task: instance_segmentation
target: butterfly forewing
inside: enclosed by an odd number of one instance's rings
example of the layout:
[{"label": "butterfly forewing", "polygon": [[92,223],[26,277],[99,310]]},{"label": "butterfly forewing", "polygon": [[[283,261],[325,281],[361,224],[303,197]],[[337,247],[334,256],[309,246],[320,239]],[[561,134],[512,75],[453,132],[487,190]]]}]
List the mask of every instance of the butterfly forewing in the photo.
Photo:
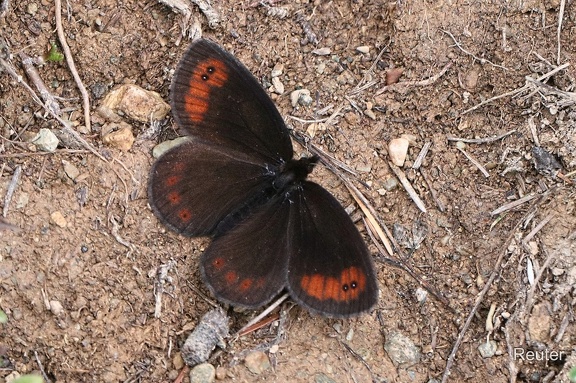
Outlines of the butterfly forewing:
[{"label": "butterfly forewing", "polygon": [[345,317],[365,312],[374,306],[377,299],[377,287],[371,259],[365,244],[357,229],[341,205],[331,194],[315,183],[304,181],[299,189],[290,195],[292,201],[288,231],[290,260],[288,267],[288,287],[294,299],[309,310],[333,317]]},{"label": "butterfly forewing", "polygon": [[259,163],[250,162],[250,157],[234,151],[222,151],[217,147],[192,139],[170,150],[157,160],[152,169],[149,184],[149,200],[154,211],[161,220],[175,231],[190,236],[212,235],[218,225],[247,205],[257,203],[254,199],[272,182],[267,174],[268,170]]},{"label": "butterfly forewing", "polygon": [[180,127],[190,134],[214,144],[222,145],[227,148],[249,153],[265,162],[278,163],[279,159],[286,161],[292,158],[292,147],[288,131],[281,116],[272,102],[259,83],[247,69],[231,55],[215,44],[207,40],[199,40],[194,42],[185,54],[175,73],[171,89],[173,114]]},{"label": "butterfly forewing", "polygon": [[202,256],[201,269],[204,279],[213,294],[220,300],[233,305],[249,308],[257,308],[268,302],[286,286],[286,273],[288,261],[286,227],[289,218],[290,202],[280,197],[276,197],[255,209],[244,220],[222,235],[216,237]]}]

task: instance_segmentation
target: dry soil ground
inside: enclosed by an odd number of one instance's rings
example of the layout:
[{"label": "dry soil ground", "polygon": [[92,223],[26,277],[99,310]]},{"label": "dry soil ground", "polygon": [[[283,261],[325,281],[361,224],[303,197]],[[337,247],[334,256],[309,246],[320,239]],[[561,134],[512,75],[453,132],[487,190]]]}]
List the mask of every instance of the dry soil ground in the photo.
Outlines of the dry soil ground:
[{"label": "dry soil ground", "polygon": [[[269,89],[272,69],[282,63],[284,95],[271,94],[290,127],[308,136],[310,141],[354,169],[369,187],[359,186],[387,227],[399,224],[411,229],[416,221],[428,229],[422,244],[401,260],[447,299],[448,306],[429,295],[422,301],[420,285],[403,270],[381,262],[361,220],[357,223],[375,257],[381,296],[373,312],[348,321],[314,317],[298,307],[282,306],[288,315],[279,339],[277,321],[230,344],[212,363],[223,368],[227,381],[378,382],[431,382],[442,379],[452,349],[483,288],[489,283],[450,366],[450,382],[567,382],[566,371],[575,361],[576,329],[573,309],[576,296],[576,217],[574,184],[566,181],[576,168],[576,2],[555,0],[469,1],[302,1],[267,4],[221,0],[213,3],[222,20],[212,29],[198,7],[192,6],[192,19],[200,23],[203,34],[235,54]],[[63,141],[54,154],[39,153],[25,138],[43,128],[61,131],[62,125],[43,111],[24,87],[4,70],[0,74],[0,195],[3,199],[18,167],[22,171],[5,218],[20,231],[0,230],[0,307],[9,318],[0,328],[0,383],[12,372],[26,373],[43,369],[52,382],[174,382],[182,366],[179,350],[189,332],[211,307],[203,297],[207,292],[198,274],[198,257],[209,241],[181,237],[170,232],[157,221],[148,206],[146,188],[154,144],[177,135],[170,118],[163,121],[160,136],[149,137],[149,125],[125,118],[138,138],[127,153],[104,145],[99,132],[107,120],[95,111],[105,95],[120,84],[130,83],[159,93],[167,100],[172,73],[189,41],[181,36],[182,16],[155,0],[71,0],[63,3],[63,27],[81,78],[90,92],[92,131],[86,131],[78,89],[65,61],[48,62],[36,69],[52,94],[62,98],[63,118],[71,121],[85,139],[111,162],[107,164],[72,141]],[[61,52],[55,29],[55,4],[47,0],[13,0],[0,23],[3,59],[27,81],[19,53],[44,58],[52,41]],[[403,170],[428,209],[422,214],[401,186],[390,187],[394,176],[388,164],[387,143],[404,133],[414,136]],[[408,365],[396,365],[383,344],[398,332],[408,338],[422,357]],[[278,338],[278,349],[266,350],[273,366],[257,376],[241,363],[246,352]],[[319,165],[312,177],[337,196],[344,206],[354,205],[353,199],[335,175]],[[559,160],[564,179],[535,167],[532,148],[538,145]],[[161,318],[154,317],[157,268],[174,261],[164,288]],[[505,138],[465,144],[462,149],[487,169],[485,177],[449,137],[476,139],[496,137],[512,130]],[[529,361],[513,356],[513,350],[561,352],[563,357]],[[311,90],[313,104],[292,107],[289,92],[301,87]],[[403,69],[399,82],[414,82],[384,89],[387,74],[397,68]],[[255,313],[231,313],[232,331],[241,328]],[[426,142],[432,145],[420,169],[412,169],[414,160]],[[536,197],[500,214],[491,214],[495,209],[530,195]],[[312,136],[308,121],[335,116]],[[489,339],[497,350],[483,359],[477,348]],[[525,86],[524,90],[490,101],[465,114],[466,109]],[[568,63],[565,67],[538,82],[529,81]],[[303,41],[311,31],[317,36],[317,43]],[[434,78],[448,64],[452,64],[440,78]],[[486,319],[491,317],[492,331],[487,331]],[[70,177],[70,164],[80,172]]]}]

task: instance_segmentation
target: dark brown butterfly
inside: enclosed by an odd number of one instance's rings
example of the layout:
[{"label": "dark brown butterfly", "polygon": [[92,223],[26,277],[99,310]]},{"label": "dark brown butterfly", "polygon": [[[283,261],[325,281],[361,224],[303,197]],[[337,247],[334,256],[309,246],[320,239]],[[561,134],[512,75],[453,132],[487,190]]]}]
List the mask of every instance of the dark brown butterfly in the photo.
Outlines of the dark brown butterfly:
[{"label": "dark brown butterfly", "polygon": [[334,317],[347,317],[367,311],[376,303],[378,289],[371,259],[363,240],[352,221],[337,200],[319,185],[305,180],[317,161],[317,157],[294,159],[289,133],[282,118],[271,100],[255,78],[236,58],[209,40],[197,40],[186,52],[175,73],[171,90],[171,103],[175,121],[189,137],[188,141],[170,150],[158,159],[152,169],[149,184],[149,200],[156,216],[174,231],[189,236],[210,236],[214,239],[201,258],[201,273],[208,287],[219,300],[240,307],[257,308],[272,300],[282,289],[287,289],[294,300],[312,312]]}]

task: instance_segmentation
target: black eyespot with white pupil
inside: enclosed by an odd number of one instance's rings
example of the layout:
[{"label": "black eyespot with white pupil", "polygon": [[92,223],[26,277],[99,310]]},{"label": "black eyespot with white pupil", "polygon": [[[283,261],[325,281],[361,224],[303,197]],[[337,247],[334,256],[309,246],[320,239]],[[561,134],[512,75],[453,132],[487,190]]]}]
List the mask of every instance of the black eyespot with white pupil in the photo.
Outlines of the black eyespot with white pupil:
[{"label": "black eyespot with white pupil", "polygon": [[209,67],[207,67],[206,70],[207,74],[203,74],[201,77],[203,81],[206,81],[211,77],[209,76],[215,72],[215,68],[211,66]]},{"label": "black eyespot with white pupil", "polygon": [[350,283],[350,285],[347,284],[343,284],[342,287],[343,291],[347,292],[350,288],[355,289],[357,286],[357,282],[354,281]]}]

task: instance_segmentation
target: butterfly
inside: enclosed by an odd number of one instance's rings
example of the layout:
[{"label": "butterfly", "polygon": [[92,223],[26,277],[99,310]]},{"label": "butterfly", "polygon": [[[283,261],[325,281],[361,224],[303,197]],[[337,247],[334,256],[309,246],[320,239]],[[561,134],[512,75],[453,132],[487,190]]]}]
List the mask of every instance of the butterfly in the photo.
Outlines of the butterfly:
[{"label": "butterfly", "polygon": [[293,149],[288,129],[274,104],[254,76],[232,55],[210,40],[200,39],[191,44],[175,71],[171,87],[171,104],[174,120],[188,137],[186,141],[163,154],[152,166],[148,189],[150,206],[159,220],[175,232],[192,237],[210,236],[212,241],[200,258],[201,276],[212,294],[220,301],[233,306],[253,309],[263,306],[285,289],[297,303],[312,312],[331,317],[350,317],[370,310],[377,302],[378,288],[371,257],[359,232],[339,202],[327,190],[305,179],[318,161],[317,157],[293,158]]}]

